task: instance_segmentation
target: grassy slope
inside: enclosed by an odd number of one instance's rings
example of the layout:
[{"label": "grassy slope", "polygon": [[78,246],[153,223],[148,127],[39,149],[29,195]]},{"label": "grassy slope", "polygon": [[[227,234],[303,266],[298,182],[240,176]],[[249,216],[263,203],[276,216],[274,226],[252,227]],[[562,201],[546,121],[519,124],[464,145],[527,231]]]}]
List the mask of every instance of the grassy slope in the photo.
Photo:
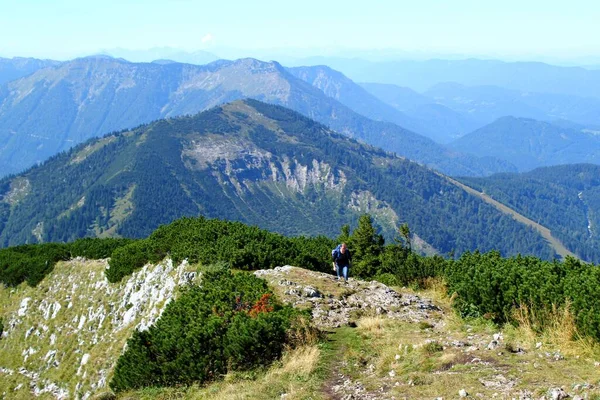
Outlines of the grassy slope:
[{"label": "grassy slope", "polygon": [[[48,388],[54,381],[62,390],[68,390],[69,398],[74,398],[76,394],[82,395],[99,387],[105,386],[112,376],[112,369],[133,329],[145,318],[156,316],[174,292],[175,287],[183,278],[183,273],[192,268],[186,264],[174,268],[169,260],[156,266],[148,266],[117,284],[108,284],[104,274],[106,261],[90,261],[75,260],[57,264],[53,272],[35,288],[22,285],[16,288],[3,288],[0,284],[0,315],[4,321],[6,336],[0,339],[0,367],[14,371],[0,373],[0,393],[9,393],[11,398],[30,399],[29,385],[33,381],[18,371],[23,366],[28,372],[41,374],[36,382],[39,388]],[[29,299],[25,313],[18,314],[25,298]],[[89,354],[86,365],[81,365],[85,354]],[[24,351],[31,349],[34,353],[25,357]],[[55,398],[46,392],[41,398]],[[128,324],[124,322],[129,315],[133,316]]]},{"label": "grassy slope", "polygon": [[[223,381],[200,387],[160,389],[153,388],[122,394],[121,399],[248,399],[263,400],[279,398],[292,399],[318,399],[343,398],[352,393],[359,399],[371,398],[388,399],[458,398],[458,390],[465,389],[472,398],[516,398],[528,394],[534,398],[546,397],[550,388],[563,387],[571,396],[578,395],[588,399],[600,399],[600,367],[596,365],[600,358],[600,347],[587,342],[569,340],[573,326],[568,314],[556,313],[556,329],[536,334],[525,325],[518,328],[508,326],[501,329],[484,320],[463,320],[452,311],[449,300],[439,286],[418,294],[432,299],[445,311],[442,319],[418,324],[383,318],[379,316],[365,316],[358,321],[356,328],[343,327],[329,333],[323,342],[287,354],[281,362],[266,370],[227,375]],[[492,350],[486,348],[497,332],[503,334],[498,347]],[[512,352],[518,348],[525,350],[521,354]],[[402,288],[403,293],[413,292]]]},{"label": "grassy slope", "polygon": [[[266,369],[226,375],[223,381],[208,385],[163,389],[152,388],[121,394],[122,399],[274,399],[286,394],[285,399],[315,399],[340,398],[358,392],[359,398],[457,398],[459,390],[464,389],[473,396],[512,398],[528,393],[535,399],[547,394],[549,388],[562,387],[570,394],[600,400],[600,347],[589,342],[569,340],[573,333],[573,318],[567,313],[555,313],[555,328],[542,333],[534,333],[526,323],[517,328],[508,326],[501,329],[484,320],[463,320],[454,313],[442,286],[418,294],[424,298],[432,298],[444,312],[425,323],[413,323],[367,315],[358,320],[356,328],[344,327],[330,332],[317,344],[309,344],[287,353],[281,361]],[[40,388],[49,388],[54,381],[72,397],[94,390],[98,383],[110,381],[112,368],[126,340],[143,317],[158,311],[191,266],[170,267],[168,262],[155,266],[148,266],[120,284],[108,285],[104,278],[105,261],[73,261],[58,264],[52,274],[35,289],[24,286],[0,289],[0,311],[7,333],[0,341],[0,392],[5,398],[30,399],[30,379],[18,371],[22,365],[30,373],[41,373],[35,384]],[[338,285],[320,286],[319,291],[334,296],[342,288]],[[504,337],[493,351],[486,349],[496,332]],[[122,323],[128,310],[138,310],[138,316],[128,324]],[[25,298],[30,298],[26,312],[19,315]],[[62,306],[52,318],[56,308],[48,305],[57,303]],[[89,354],[88,363],[81,365],[84,354]],[[162,293],[153,290],[163,287],[170,288]],[[44,393],[40,398],[55,398],[49,393]],[[295,281],[302,281],[299,269]],[[407,289],[397,289],[402,293],[412,293]],[[98,388],[95,392],[102,393],[107,388]],[[50,351],[59,350],[53,357]],[[524,352],[514,353],[520,347]]]}]

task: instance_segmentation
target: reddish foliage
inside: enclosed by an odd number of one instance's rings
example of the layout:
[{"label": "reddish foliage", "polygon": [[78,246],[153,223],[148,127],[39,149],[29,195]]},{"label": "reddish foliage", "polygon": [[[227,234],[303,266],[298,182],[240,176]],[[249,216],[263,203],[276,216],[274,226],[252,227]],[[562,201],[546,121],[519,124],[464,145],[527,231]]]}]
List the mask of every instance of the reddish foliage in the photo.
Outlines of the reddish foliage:
[{"label": "reddish foliage", "polygon": [[272,295],[268,293],[262,295],[260,299],[256,302],[252,308],[250,309],[249,314],[252,317],[256,317],[260,313],[267,313],[271,312],[275,309],[271,304],[271,299]]}]

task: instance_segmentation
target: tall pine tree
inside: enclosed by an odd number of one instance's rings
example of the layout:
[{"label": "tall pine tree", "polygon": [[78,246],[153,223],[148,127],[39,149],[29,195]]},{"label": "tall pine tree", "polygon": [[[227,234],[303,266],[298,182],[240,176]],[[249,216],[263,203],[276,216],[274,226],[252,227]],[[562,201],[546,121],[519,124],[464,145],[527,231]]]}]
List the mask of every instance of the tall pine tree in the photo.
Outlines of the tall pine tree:
[{"label": "tall pine tree", "polygon": [[373,220],[370,215],[366,214],[359,218],[358,226],[351,235],[350,241],[353,258],[354,273],[359,276],[366,277],[377,275],[377,270],[380,264],[379,257],[383,249],[384,243],[384,239],[382,235],[378,234],[373,224]]}]

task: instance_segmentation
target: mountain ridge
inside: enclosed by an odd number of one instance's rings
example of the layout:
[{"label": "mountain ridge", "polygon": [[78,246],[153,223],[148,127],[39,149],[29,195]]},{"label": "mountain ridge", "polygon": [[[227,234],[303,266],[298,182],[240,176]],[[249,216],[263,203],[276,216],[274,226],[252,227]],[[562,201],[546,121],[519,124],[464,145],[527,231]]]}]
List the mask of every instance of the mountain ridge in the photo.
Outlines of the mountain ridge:
[{"label": "mountain ridge", "polygon": [[518,91],[562,94],[600,98],[600,71],[577,67],[563,67],[540,62],[510,62],[491,59],[479,59],[475,58],[451,60],[446,59],[412,60],[397,60],[374,62],[358,59],[350,59],[331,57],[321,57],[313,60],[309,59],[299,60],[303,64],[316,62],[326,64],[358,82],[369,82],[386,83],[409,87],[414,90],[426,91],[438,82],[456,82],[463,85],[475,86],[480,85],[494,85]]},{"label": "mountain ridge", "polygon": [[501,117],[491,124],[485,126],[450,143],[450,147],[462,151],[483,156],[489,156],[501,154],[504,159],[518,167],[520,171],[527,171],[538,167],[563,164],[588,163],[600,163],[600,137],[582,132],[575,129],[560,127],[547,122],[540,121],[529,118]]},{"label": "mountain ridge", "polygon": [[22,57],[4,58],[0,57],[0,85],[13,80],[19,79],[31,74],[40,69],[46,68],[46,67],[60,64],[62,62],[58,61],[45,59],[39,59],[27,57]]},{"label": "mountain ridge", "polygon": [[360,83],[360,85],[373,95],[382,101],[403,112],[415,119],[420,121],[421,125],[427,127],[423,132],[439,143],[445,144],[486,124],[474,119],[468,113],[456,111],[437,101],[433,98],[417,92],[409,88],[391,84],[371,83]]},{"label": "mountain ridge", "polygon": [[[0,240],[4,246],[27,242],[50,241],[68,241],[85,236],[115,236],[142,237],[159,226],[182,216],[202,215],[241,221],[286,234],[320,234],[335,235],[342,224],[355,222],[361,213],[371,213],[389,239],[400,223],[407,222],[417,236],[441,253],[500,247],[504,253],[531,252],[551,259],[554,254],[537,233],[519,224],[420,165],[347,138],[288,109],[251,100],[230,103],[190,117],[171,118],[83,144],[17,176],[0,180]],[[492,224],[497,228],[489,235],[472,235],[487,230]],[[507,241],[508,236],[521,239]]]},{"label": "mountain ridge", "polygon": [[0,86],[0,160],[13,167],[1,172],[14,173],[85,140],[108,132],[131,128],[161,118],[195,113],[233,100],[249,97],[291,108],[340,132],[439,169],[447,173],[459,175],[483,175],[495,172],[515,170],[513,166],[497,160],[480,160],[473,156],[460,154],[437,144],[428,138],[388,122],[370,120],[324,94],[320,89],[295,77],[277,62],[268,63],[253,59],[243,59],[234,61],[220,60],[203,66],[175,63],[163,64],[135,63],[103,57],[81,59],[40,70],[25,78]]}]

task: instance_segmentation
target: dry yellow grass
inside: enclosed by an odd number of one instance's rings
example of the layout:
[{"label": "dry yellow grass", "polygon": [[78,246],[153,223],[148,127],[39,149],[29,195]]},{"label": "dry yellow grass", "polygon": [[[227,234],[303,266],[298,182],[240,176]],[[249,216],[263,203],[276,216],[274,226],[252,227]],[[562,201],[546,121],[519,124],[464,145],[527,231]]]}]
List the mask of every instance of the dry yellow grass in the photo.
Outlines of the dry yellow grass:
[{"label": "dry yellow grass", "polygon": [[527,349],[533,349],[537,343],[559,350],[565,355],[570,356],[600,359],[600,346],[590,338],[582,336],[577,329],[576,322],[569,303],[561,307],[552,306],[551,310],[541,313],[537,312],[524,304],[514,311],[514,317],[518,324],[517,328],[506,327],[506,331],[510,334],[511,338]]},{"label": "dry yellow grass", "polygon": [[150,388],[122,394],[118,397],[123,400],[144,400],[148,399],[167,400],[175,399],[206,400],[219,400],[223,399],[240,400],[268,400],[281,397],[284,393],[286,399],[321,399],[320,388],[322,380],[314,374],[321,358],[321,351],[317,344],[298,347],[285,353],[280,362],[276,363],[266,371],[257,374],[233,373],[226,375],[222,381],[213,383],[203,387],[196,385],[179,388]]},{"label": "dry yellow grass", "polygon": [[[549,387],[563,386],[569,390],[576,384],[589,383],[592,387],[585,394],[594,398],[600,394],[594,387],[598,377],[595,363],[600,360],[600,346],[593,344],[591,340],[581,338],[575,327],[575,319],[569,307],[555,308],[543,315],[532,316],[530,310],[521,308],[518,327],[507,325],[502,328],[483,318],[464,320],[451,309],[452,301],[448,294],[442,280],[430,280],[423,291],[401,290],[422,296],[437,299],[436,304],[446,311],[442,321],[437,321],[435,327],[370,317],[360,319],[355,330],[360,338],[353,349],[343,354],[347,366],[343,372],[352,379],[360,381],[369,392],[378,393],[382,386],[390,388],[388,394],[403,398],[434,398],[439,396],[455,398],[461,388],[472,394],[490,398],[496,393],[500,393],[500,398],[510,398],[518,395],[521,390],[529,391],[538,398],[546,394]],[[504,337],[496,351],[486,348],[495,333],[501,333]],[[451,344],[457,342],[476,344],[474,350]],[[523,348],[525,352],[516,352],[516,347]],[[545,329],[538,329],[542,319]],[[535,348],[538,342],[544,343],[541,348]]]},{"label": "dry yellow grass", "polygon": [[193,394],[189,399],[205,399],[210,400],[225,399],[240,400],[253,399],[260,400],[265,399],[278,398],[285,393],[287,399],[296,399],[307,398],[307,383],[318,364],[321,353],[319,348],[315,345],[309,346],[303,346],[288,352],[283,357],[281,363],[273,366],[262,376],[254,380],[241,380],[234,375],[225,379],[224,383],[212,385]]},{"label": "dry yellow grass", "polygon": [[311,345],[313,346],[304,346],[287,353],[283,358],[283,365],[281,369],[276,369],[269,372],[271,376],[279,374],[288,374],[306,378],[314,371],[318,363],[320,355],[320,351],[317,346]]},{"label": "dry yellow grass", "polygon": [[369,315],[368,317],[364,317],[357,321],[357,327],[358,325],[359,332],[363,332],[368,333],[375,336],[379,336],[383,334],[384,329],[386,325],[389,321],[389,319],[378,316],[370,317]]}]

